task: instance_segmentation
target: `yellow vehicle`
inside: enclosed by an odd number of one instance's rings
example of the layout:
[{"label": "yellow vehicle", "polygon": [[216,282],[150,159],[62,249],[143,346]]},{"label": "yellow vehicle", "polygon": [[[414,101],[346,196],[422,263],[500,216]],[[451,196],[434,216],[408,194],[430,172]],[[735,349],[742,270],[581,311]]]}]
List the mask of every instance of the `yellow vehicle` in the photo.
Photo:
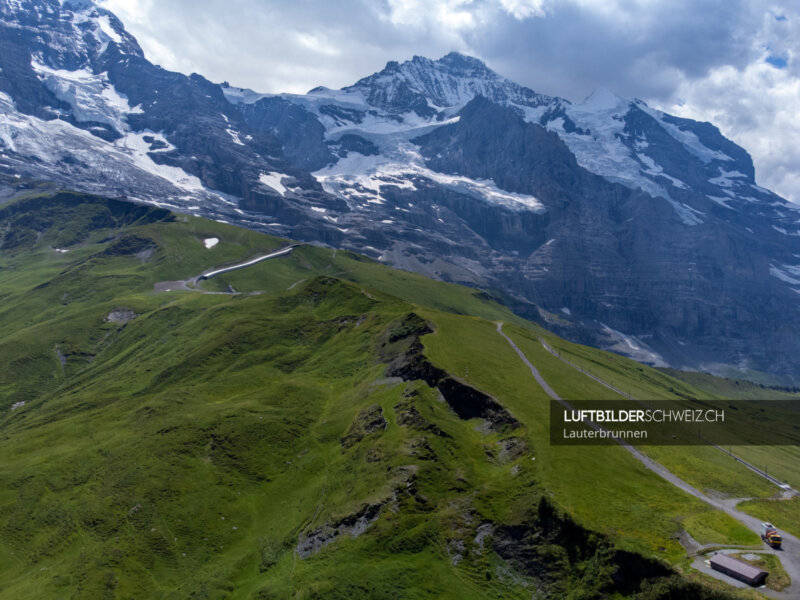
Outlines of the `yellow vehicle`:
[{"label": "yellow vehicle", "polygon": [[773,548],[780,549],[782,544],[782,538],[775,527],[771,523],[763,522],[760,529],[760,534],[762,539]]}]

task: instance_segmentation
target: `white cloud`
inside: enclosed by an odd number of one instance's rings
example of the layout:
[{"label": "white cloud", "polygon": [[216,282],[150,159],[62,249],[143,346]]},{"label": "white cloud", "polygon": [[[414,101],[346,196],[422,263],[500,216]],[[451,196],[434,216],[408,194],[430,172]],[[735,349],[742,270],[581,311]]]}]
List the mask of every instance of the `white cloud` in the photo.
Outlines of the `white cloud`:
[{"label": "white cloud", "polygon": [[338,47],[326,40],[324,35],[316,34],[318,35],[302,32],[297,32],[296,37],[297,41],[303,46],[311,50],[316,53],[331,56],[340,56],[341,53]]},{"label": "white cloud", "polygon": [[[718,126],[722,133],[747,150],[753,156],[758,184],[772,190],[793,202],[800,203],[800,146],[796,142],[800,137],[800,67],[795,60],[800,54],[800,10],[787,11],[774,8],[764,13],[761,29],[752,39],[754,60],[741,67],[723,65],[710,70],[705,77],[693,79],[682,77],[667,101],[661,103],[664,110],[676,115],[710,122]],[[778,68],[766,62],[767,57],[781,54],[788,59],[786,68]],[[775,16],[785,16],[785,20],[777,20]]]},{"label": "white cloud", "polygon": [[476,7],[472,0],[388,0],[389,11],[388,18],[394,25],[424,27],[438,24],[438,29],[445,31],[456,31],[473,28],[477,23],[475,12]]},{"label": "white cloud", "polygon": [[532,17],[544,17],[546,13],[544,0],[499,0],[501,6],[507,13],[520,20]]},{"label": "white cloud", "polygon": [[775,191],[790,200],[800,203],[800,145],[796,144],[800,136],[800,80],[784,70],[777,69],[764,62],[755,62],[742,69],[726,66],[712,70],[703,80],[687,80],[682,82],[675,94],[682,104],[674,103],[663,108],[673,114],[714,123],[728,137],[746,149],[753,156],[759,185]]}]

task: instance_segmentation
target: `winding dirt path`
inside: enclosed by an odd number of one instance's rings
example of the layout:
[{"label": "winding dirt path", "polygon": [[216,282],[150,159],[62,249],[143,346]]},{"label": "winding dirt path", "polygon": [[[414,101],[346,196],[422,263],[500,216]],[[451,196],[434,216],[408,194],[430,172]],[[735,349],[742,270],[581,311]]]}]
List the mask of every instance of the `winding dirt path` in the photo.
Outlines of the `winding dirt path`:
[{"label": "winding dirt path", "polygon": [[505,334],[502,329],[503,323],[501,322],[497,322],[497,332],[504,338],[505,338],[526,366],[528,366],[533,376],[548,396],[570,408],[568,404],[560,398],[544,379],[534,365],[529,361],[525,355],[517,346],[510,337]]}]

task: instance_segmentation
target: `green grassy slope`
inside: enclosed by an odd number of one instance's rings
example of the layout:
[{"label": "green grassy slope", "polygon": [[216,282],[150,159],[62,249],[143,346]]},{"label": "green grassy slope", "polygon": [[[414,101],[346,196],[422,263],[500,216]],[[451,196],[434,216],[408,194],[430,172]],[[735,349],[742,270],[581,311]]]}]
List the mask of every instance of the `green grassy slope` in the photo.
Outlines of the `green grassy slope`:
[{"label": "green grassy slope", "polygon": [[772,386],[756,383],[743,379],[731,379],[712,375],[707,373],[686,371],[665,368],[660,370],[670,376],[691,384],[696,388],[705,390],[713,394],[735,399],[752,399],[773,400],[796,399],[800,398],[800,389],[789,387]]},{"label": "green grassy slope", "polygon": [[[455,372],[469,372],[470,380],[503,400],[513,413],[530,426],[537,452],[536,463],[545,488],[553,492],[563,506],[588,526],[619,537],[620,543],[634,550],[658,552],[676,559],[684,553],[673,536],[678,530],[678,523],[688,520],[682,525],[704,542],[757,543],[759,539],[725,515],[718,515],[716,531],[711,533],[692,527],[692,522],[705,522],[709,511],[704,504],[680,492],[648,471],[625,450],[615,446],[586,447],[552,446],[545,442],[549,436],[549,402],[543,391],[536,385],[527,369],[487,322],[469,329],[453,317],[436,319],[441,326],[451,325],[447,337],[426,337],[426,346],[437,364],[450,364]],[[568,366],[553,357],[523,328],[509,328],[508,332],[560,395],[579,399],[581,390],[594,398],[607,396],[614,393],[587,378],[578,378]],[[482,347],[483,353],[467,354],[457,350],[466,347]],[[692,453],[699,449],[671,447],[670,451]],[[716,472],[715,466],[709,465],[708,474]]]},{"label": "green grassy slope", "polygon": [[[0,209],[0,560],[0,598],[530,598],[534,588],[551,597],[726,597],[719,584],[703,587],[671,570],[670,564],[685,567],[684,553],[674,538],[683,526],[703,543],[749,543],[747,532],[650,473],[620,448],[549,448],[547,398],[494,326],[497,319],[564,397],[613,393],[548,355],[535,339],[545,331],[517,317],[482,292],[393,270],[352,253],[304,246],[283,257],[202,282],[207,292],[236,288],[238,295],[194,291],[152,292],[156,282],[179,280],[283,246],[282,240],[214,222],[75,194],[26,198]],[[552,344],[606,370],[621,385],[666,397],[702,392],[635,362],[547,337]],[[458,417],[457,411],[477,397],[484,407],[492,403],[481,392],[492,395],[508,419]],[[447,400],[424,380],[438,370],[452,377],[460,392]],[[716,457],[696,456],[692,472],[717,471]],[[387,377],[387,366],[411,372],[412,378]],[[734,487],[735,472],[724,471],[722,482]],[[221,239],[210,251],[202,243],[210,236]]]},{"label": "green grassy slope", "polygon": [[753,515],[770,522],[778,528],[789,532],[796,536],[800,536],[800,498],[796,497],[786,501],[782,501],[771,499],[750,500],[738,504],[737,508],[745,512]]}]

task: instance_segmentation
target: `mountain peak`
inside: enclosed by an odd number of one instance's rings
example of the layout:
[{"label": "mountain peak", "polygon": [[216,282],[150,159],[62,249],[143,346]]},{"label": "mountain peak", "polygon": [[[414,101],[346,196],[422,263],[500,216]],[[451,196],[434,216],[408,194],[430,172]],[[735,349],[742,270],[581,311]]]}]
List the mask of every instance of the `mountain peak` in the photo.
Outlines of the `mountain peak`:
[{"label": "mountain peak", "polygon": [[362,93],[369,104],[393,112],[415,112],[421,116],[428,117],[443,109],[458,109],[478,95],[501,104],[511,103],[526,106],[538,106],[552,102],[552,98],[544,96],[508,80],[491,70],[480,59],[455,52],[451,52],[437,60],[416,56],[404,62],[390,61],[381,71],[363,79],[343,90]]},{"label": "mountain peak", "polygon": [[446,65],[452,68],[461,68],[468,67],[474,69],[482,69],[488,71],[490,71],[484,62],[480,59],[453,51],[452,51],[436,61],[436,62]]},{"label": "mountain peak", "polygon": [[444,69],[456,75],[481,72],[490,77],[500,77],[489,69],[483,61],[477,58],[453,51],[436,60],[420,55],[414,55],[411,59],[401,63],[395,60],[388,61],[383,70],[378,74],[390,74],[408,72],[409,69],[422,70],[440,70]]},{"label": "mountain peak", "polygon": [[136,41],[125,29],[121,21],[111,12],[92,0],[0,0],[0,14],[4,24],[18,30],[30,32],[34,39],[29,48],[49,67],[71,71],[89,65],[99,67],[97,62],[111,44],[121,54],[143,57],[143,52]]},{"label": "mountain peak", "polygon": [[90,11],[96,9],[106,12],[106,10],[99,7],[94,0],[0,0],[0,9],[4,14],[25,13],[39,13],[52,14],[59,11],[67,11],[75,13],[81,13]]},{"label": "mountain peak", "polygon": [[489,69],[483,61],[475,57],[452,51],[436,60],[431,59],[423,56],[414,55],[410,61],[406,61],[401,64],[396,61],[391,61],[386,65],[386,69],[400,70],[406,67],[414,66],[420,68],[438,70],[444,69],[456,75],[476,74],[481,73],[485,76],[492,77],[500,77],[490,69]]}]

